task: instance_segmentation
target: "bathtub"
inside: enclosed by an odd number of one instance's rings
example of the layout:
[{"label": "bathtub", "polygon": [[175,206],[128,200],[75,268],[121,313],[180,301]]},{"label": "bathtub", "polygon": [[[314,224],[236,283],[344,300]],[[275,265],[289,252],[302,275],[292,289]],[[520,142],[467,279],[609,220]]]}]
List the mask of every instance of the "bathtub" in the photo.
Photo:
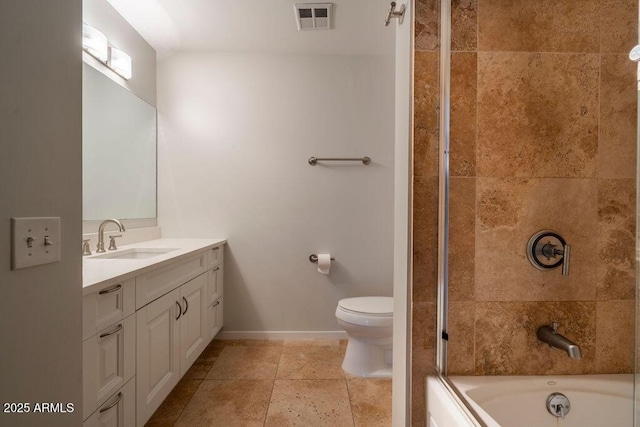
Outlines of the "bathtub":
[{"label": "bathtub", "polygon": [[[448,379],[453,383],[458,391],[487,426],[522,427],[633,427],[633,375],[629,374],[606,375],[527,376],[488,376],[480,377],[452,376]],[[564,419],[555,417],[548,412],[546,406],[547,397],[554,392],[563,393],[571,402],[571,409]]]}]

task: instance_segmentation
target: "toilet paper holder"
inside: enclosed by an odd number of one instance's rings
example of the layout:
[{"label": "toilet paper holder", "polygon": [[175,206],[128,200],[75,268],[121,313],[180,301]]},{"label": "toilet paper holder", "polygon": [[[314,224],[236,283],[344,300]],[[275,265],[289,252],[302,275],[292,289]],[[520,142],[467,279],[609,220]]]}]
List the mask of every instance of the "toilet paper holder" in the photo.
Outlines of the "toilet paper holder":
[{"label": "toilet paper holder", "polygon": [[[317,263],[318,261],[318,255],[316,254],[311,254],[308,259],[309,259],[309,261],[313,263]],[[330,258],[331,261],[335,261],[335,258],[333,257]]]}]

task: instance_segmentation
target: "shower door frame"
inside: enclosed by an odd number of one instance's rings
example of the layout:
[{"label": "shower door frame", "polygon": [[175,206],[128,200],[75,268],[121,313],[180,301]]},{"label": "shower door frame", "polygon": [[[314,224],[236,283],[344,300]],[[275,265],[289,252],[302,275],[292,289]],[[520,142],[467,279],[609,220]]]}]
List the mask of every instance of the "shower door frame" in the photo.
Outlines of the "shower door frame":
[{"label": "shower door frame", "polygon": [[[439,34],[440,48],[439,65],[440,107],[439,124],[440,128],[438,153],[439,160],[438,245],[437,306],[436,323],[436,376],[451,395],[452,399],[480,426],[487,426],[482,419],[461,394],[447,376],[448,269],[449,229],[449,186],[450,176],[449,165],[450,143],[451,37],[451,12],[452,0],[441,0]],[[635,251],[636,277],[634,313],[635,323],[634,327],[635,343],[634,347],[633,390],[633,427],[640,427],[640,374],[640,355],[638,351],[640,347],[640,184],[640,62],[638,62],[637,83],[636,156],[636,246]],[[638,24],[638,45],[640,45],[640,26]],[[640,6],[639,5],[637,21],[640,25]]]},{"label": "shower door frame", "polygon": [[[640,85],[640,62],[637,62],[637,71],[636,104],[637,106],[636,123],[636,212],[635,235],[636,241],[634,257],[635,261],[635,269],[636,277],[634,313],[635,318],[634,327],[635,340],[634,341],[634,368],[633,372],[634,376],[633,393],[633,426],[640,427],[640,418],[637,413],[640,408],[638,387],[640,387],[640,367],[638,350],[640,343],[640,311],[638,306],[640,293],[640,227],[640,193],[639,189],[640,183]],[[638,45],[640,45],[640,25],[638,27]],[[640,23],[640,6],[638,9],[638,22]]]},{"label": "shower door frame", "polygon": [[452,0],[440,0],[440,12],[439,39],[440,43],[439,62],[439,103],[440,107],[439,122],[439,135],[438,158],[439,163],[438,220],[438,250],[436,340],[436,377],[448,392],[453,400],[470,421],[481,427],[486,427],[486,424],[474,409],[460,393],[447,376],[448,277],[449,223],[449,194],[450,172],[449,167],[450,145],[450,103],[451,81],[451,36],[452,20],[451,16]]},{"label": "shower door frame", "polygon": [[412,227],[413,127],[413,106],[414,22],[415,0],[406,0],[403,19],[396,19],[394,24],[396,40],[395,53],[395,144],[394,175],[394,265],[393,292],[394,300],[393,343],[392,420],[392,426],[409,426],[411,421],[411,327],[412,323],[411,300],[412,278]]}]

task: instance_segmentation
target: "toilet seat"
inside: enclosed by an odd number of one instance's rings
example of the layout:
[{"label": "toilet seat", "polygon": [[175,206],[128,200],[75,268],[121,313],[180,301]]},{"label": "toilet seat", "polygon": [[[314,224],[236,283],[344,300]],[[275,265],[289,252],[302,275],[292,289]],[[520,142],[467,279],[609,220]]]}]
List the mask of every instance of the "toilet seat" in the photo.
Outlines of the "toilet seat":
[{"label": "toilet seat", "polygon": [[393,321],[393,297],[357,297],[343,299],[338,302],[338,306],[336,310],[336,317],[341,320],[353,324],[365,326],[390,327]]},{"label": "toilet seat", "polygon": [[393,313],[393,297],[356,297],[354,298],[349,298],[343,299],[338,302],[338,306],[349,311],[359,313],[377,315],[386,315],[391,316]]}]

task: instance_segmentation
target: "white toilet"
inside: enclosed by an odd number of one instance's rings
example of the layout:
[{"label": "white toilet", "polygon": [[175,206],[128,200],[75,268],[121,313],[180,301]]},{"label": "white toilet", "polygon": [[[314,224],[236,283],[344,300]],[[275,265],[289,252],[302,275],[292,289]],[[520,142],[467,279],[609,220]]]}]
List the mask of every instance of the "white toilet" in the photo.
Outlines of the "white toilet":
[{"label": "white toilet", "polygon": [[379,378],[390,378],[392,374],[392,337],[393,315],[393,297],[357,297],[339,300],[336,312],[337,321],[346,332],[348,336],[348,345],[342,366],[345,371],[356,376]]}]

